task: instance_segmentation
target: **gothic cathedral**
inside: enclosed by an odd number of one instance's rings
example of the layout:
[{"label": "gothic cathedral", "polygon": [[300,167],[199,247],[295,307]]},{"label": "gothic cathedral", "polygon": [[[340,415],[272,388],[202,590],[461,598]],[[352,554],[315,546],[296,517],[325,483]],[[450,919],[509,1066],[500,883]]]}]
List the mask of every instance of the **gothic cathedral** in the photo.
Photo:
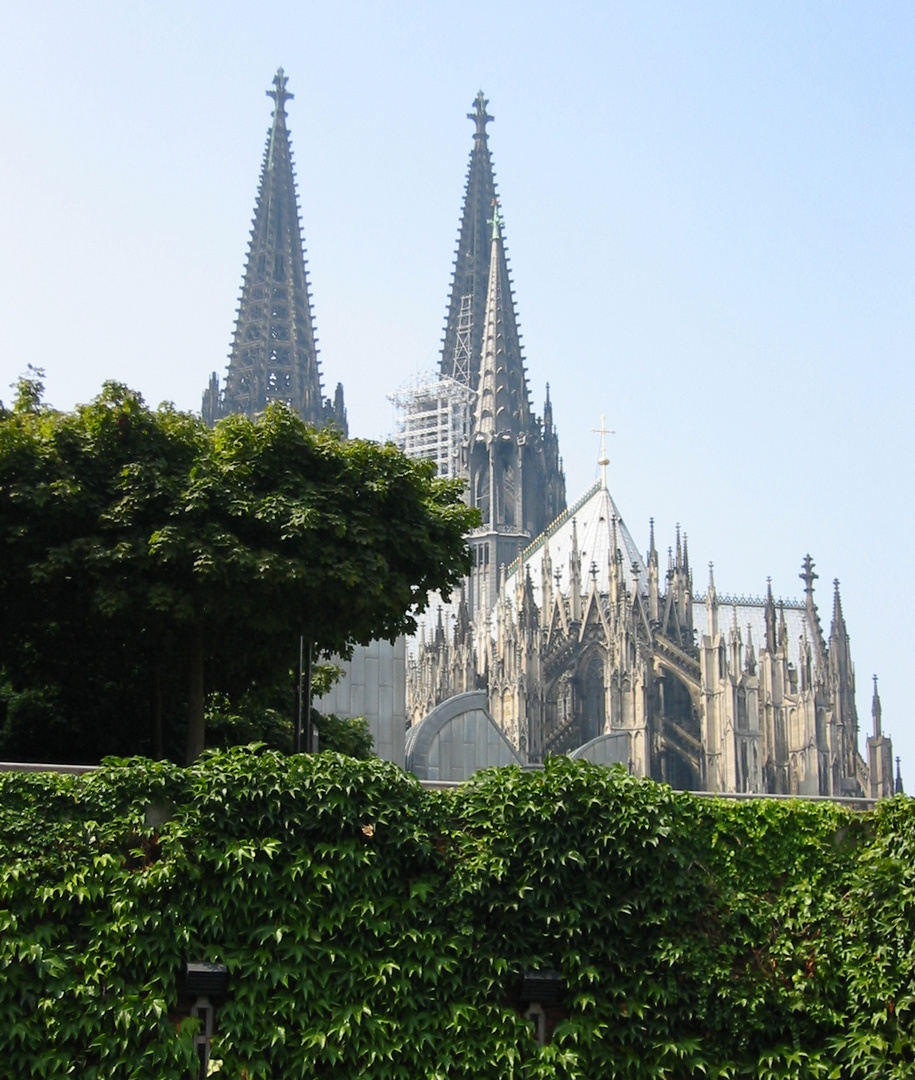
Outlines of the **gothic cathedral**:
[{"label": "gothic cathedral", "polygon": [[[407,453],[435,460],[440,475],[461,476],[482,521],[469,537],[474,567],[459,596],[437,607],[437,622],[410,644],[406,671],[407,717],[415,732],[432,710],[461,694],[483,695],[507,751],[523,762],[539,763],[549,754],[569,753],[621,766],[680,788],[716,792],[880,798],[902,788],[890,741],[882,733],[881,707],[875,677],[867,761],[860,755],[854,672],[838,582],[834,582],[829,635],[824,634],[815,597],[816,572],[810,555],[803,560],[804,599],[775,602],[770,586],[763,597],[718,595],[711,565],[704,593],[695,589],[686,536],[678,530],[662,571],[652,523],[644,559],[606,485],[606,452],[601,452],[602,477],[569,508],[548,386],[542,418],[534,412],[523,358],[487,128],[493,118],[480,91],[469,114],[474,131],[439,371],[425,384],[393,397],[402,412],[399,441]],[[275,103],[264,154],[238,312],[224,388],[214,373],[203,398],[203,416],[210,424],[231,413],[257,414],[274,401],[285,402],[310,424],[348,429],[341,385],[331,399],[323,396],[286,111],[287,79],[280,68],[268,93]]]},{"label": "gothic cathedral", "polygon": [[[892,745],[882,734],[880,699],[874,682],[872,737],[867,739],[867,762],[859,753],[854,671],[839,589],[835,581],[830,635],[824,635],[814,594],[815,566],[809,554],[803,561],[804,600],[775,603],[770,585],[764,597],[718,596],[711,565],[704,595],[695,590],[686,536],[678,532],[662,569],[652,527],[644,560],[607,488],[605,451],[601,479],[569,509],[548,392],[542,421],[531,410],[486,127],[491,119],[481,92],[469,116],[475,126],[440,368],[442,387],[469,387],[466,421],[454,470],[465,478],[468,499],[481,510],[482,524],[469,537],[475,564],[461,596],[438,608],[436,625],[413,641],[407,672],[408,722],[418,724],[437,706],[458,694],[485,689],[490,714],[522,760],[537,763],[549,754],[567,753],[620,763],[634,773],[666,781],[677,788],[717,792],[880,797],[894,793]],[[402,432],[411,432],[411,401],[406,399]]]}]

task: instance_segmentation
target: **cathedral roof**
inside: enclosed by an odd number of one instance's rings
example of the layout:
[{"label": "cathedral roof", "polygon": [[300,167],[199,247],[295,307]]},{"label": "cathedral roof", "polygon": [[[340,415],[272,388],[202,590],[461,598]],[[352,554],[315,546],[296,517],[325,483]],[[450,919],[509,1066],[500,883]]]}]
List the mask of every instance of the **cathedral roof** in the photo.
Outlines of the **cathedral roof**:
[{"label": "cathedral roof", "polygon": [[[733,625],[736,611],[736,621],[744,648],[748,642],[748,626],[752,634],[752,640],[757,653],[766,645],[766,597],[731,596],[718,594],[719,629],[726,640]],[[799,666],[801,655],[801,642],[803,637],[813,645],[813,639],[804,602],[796,600],[776,600],[776,609],[780,618],[782,604],[788,637],[788,660],[795,668]],[[707,633],[703,607],[705,596],[699,595],[694,597],[694,616],[698,639]]]},{"label": "cathedral roof", "polygon": [[609,565],[614,519],[616,523],[617,548],[622,557],[622,571],[624,580],[631,585],[633,564],[637,564],[639,591],[648,594],[648,576],[644,561],[608,489],[598,480],[579,501],[565,511],[523,551],[521,555],[507,570],[503,591],[508,596],[514,596],[521,575],[530,572],[537,604],[542,607],[542,569],[544,554],[548,551],[554,573],[561,572],[560,590],[564,593],[568,590],[569,562],[573,547],[573,534],[577,541],[581,561],[582,589],[587,591],[592,564],[596,565],[598,590],[607,593],[609,586]]}]

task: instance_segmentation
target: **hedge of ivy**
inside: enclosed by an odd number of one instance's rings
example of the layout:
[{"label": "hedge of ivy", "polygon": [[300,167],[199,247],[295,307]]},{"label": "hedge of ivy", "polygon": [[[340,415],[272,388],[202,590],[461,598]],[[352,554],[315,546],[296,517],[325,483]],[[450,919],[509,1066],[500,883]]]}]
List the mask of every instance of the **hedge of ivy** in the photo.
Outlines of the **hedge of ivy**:
[{"label": "hedge of ivy", "polygon": [[[179,982],[184,959],[224,962],[231,976],[214,1052],[225,1077],[505,1078],[692,1077],[911,1077],[915,1068],[912,1029],[915,996],[915,810],[902,796],[865,815],[821,804],[699,799],[581,762],[553,758],[542,772],[491,770],[452,792],[427,791],[393,765],[330,754],[292,758],[250,748],[209,755],[189,770],[141,760],[117,761],[90,775],[6,774],[0,776],[0,1058],[8,1077],[173,1078],[193,1076],[193,1022],[182,1017]],[[527,968],[559,968],[565,982],[567,1015],[542,1049],[512,1003],[512,988]],[[147,825],[149,806],[171,813],[164,825]]]}]

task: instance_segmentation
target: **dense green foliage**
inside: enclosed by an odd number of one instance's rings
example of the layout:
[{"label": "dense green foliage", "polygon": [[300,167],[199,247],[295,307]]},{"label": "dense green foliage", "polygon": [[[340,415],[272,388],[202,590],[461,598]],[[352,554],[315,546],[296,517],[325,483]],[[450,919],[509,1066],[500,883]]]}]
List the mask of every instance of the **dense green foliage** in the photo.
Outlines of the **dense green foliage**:
[{"label": "dense green foliage", "polygon": [[334,714],[323,715],[313,710],[313,722],[317,730],[319,739],[318,747],[322,751],[334,751],[361,760],[366,760],[374,754],[374,745],[368,721],[365,717],[339,717]]},{"label": "dense green foliage", "polygon": [[[214,1051],[226,1077],[520,1078],[677,1077],[903,1078],[915,1068],[911,1031],[915,986],[915,807],[901,796],[865,816],[827,804],[706,800],[579,762],[553,758],[542,772],[492,770],[454,791],[431,792],[390,764],[326,754],[309,757],[240,748],[206,755],[190,769],[146,761],[116,762],[84,777],[6,773],[0,777],[0,1055],[10,1076],[188,1077],[194,1021],[183,1020],[178,983],[183,958],[226,962],[231,978]],[[538,1048],[511,995],[524,969],[556,966],[566,981],[566,1013],[549,1046]],[[170,820],[156,827],[146,824],[148,807],[170,807]]]},{"label": "dense green foliage", "polygon": [[165,405],[150,410],[136,392],[110,382],[94,402],[65,414],[42,405],[40,379],[23,379],[13,408],[0,411],[0,757],[22,760],[97,761],[104,754],[142,753],[192,760],[203,748],[206,695],[218,691],[234,706],[246,695],[280,685],[294,668],[301,634],[317,653],[345,655],[352,644],[409,631],[430,590],[451,588],[470,567],[464,535],[478,517],[461,499],[461,483],[438,479],[430,463],[411,461],[393,447],[315,431],[282,406],[271,406],[255,420],[232,415],[210,430],[200,419]]}]

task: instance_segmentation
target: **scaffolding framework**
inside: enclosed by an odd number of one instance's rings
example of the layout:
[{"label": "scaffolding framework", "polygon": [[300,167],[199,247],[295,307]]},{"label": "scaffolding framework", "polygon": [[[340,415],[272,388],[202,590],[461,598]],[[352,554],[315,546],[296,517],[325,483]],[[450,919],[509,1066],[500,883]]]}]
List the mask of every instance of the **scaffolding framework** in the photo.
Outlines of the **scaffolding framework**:
[{"label": "scaffolding framework", "polygon": [[461,448],[469,433],[474,393],[468,386],[454,379],[430,374],[419,376],[388,396],[398,412],[394,441],[408,457],[434,461],[439,476],[453,477],[461,474]]}]

